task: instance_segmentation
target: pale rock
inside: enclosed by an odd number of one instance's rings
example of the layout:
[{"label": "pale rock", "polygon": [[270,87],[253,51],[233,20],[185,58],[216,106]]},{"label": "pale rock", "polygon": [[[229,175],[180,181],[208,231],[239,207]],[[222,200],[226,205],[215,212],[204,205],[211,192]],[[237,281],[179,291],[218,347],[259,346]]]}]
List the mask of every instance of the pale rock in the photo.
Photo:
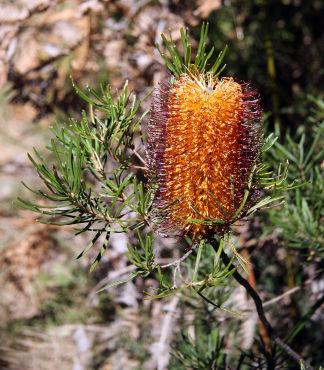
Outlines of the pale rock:
[{"label": "pale rock", "polygon": [[79,9],[82,13],[84,13],[88,11],[99,12],[104,11],[104,6],[97,0],[87,0],[80,4]]},{"label": "pale rock", "polygon": [[19,7],[12,3],[13,4],[2,4],[0,7],[0,23],[10,23],[14,22],[21,21],[27,18],[29,14],[29,12],[27,8]]},{"label": "pale rock", "polygon": [[119,69],[120,67],[122,50],[124,49],[125,45],[125,41],[123,40],[111,40],[106,44],[104,52],[105,59],[106,65],[108,69]]},{"label": "pale rock", "polygon": [[78,350],[79,353],[82,353],[88,351],[92,346],[92,342],[88,337],[83,327],[81,326],[79,326],[73,335],[73,339],[75,340]]}]

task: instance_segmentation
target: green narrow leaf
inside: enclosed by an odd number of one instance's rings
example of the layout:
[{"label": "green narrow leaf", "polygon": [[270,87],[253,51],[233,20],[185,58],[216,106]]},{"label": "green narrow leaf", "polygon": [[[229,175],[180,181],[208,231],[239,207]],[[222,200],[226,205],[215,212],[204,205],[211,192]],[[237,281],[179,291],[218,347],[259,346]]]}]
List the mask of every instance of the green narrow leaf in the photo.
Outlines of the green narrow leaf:
[{"label": "green narrow leaf", "polygon": [[181,73],[181,70],[179,70],[177,65],[176,65],[174,61],[175,61],[175,56],[171,46],[170,45],[169,41],[168,41],[163,33],[162,32],[161,37],[167,49],[168,50],[172,60],[172,65],[175,70],[177,74],[177,77],[179,77]]},{"label": "green narrow leaf", "polygon": [[85,255],[87,252],[95,243],[101,235],[103,232],[103,230],[99,230],[101,231],[98,231],[94,238],[91,241],[86,247],[77,257],[77,259],[78,259]]},{"label": "green narrow leaf", "polygon": [[199,244],[196,260],[194,270],[193,276],[191,280],[193,283],[196,280],[198,272],[200,261],[203,249],[205,245],[205,241],[206,240],[202,239]]},{"label": "green narrow leaf", "polygon": [[173,50],[174,58],[174,62],[180,72],[182,72],[183,68],[183,64],[184,64],[181,57],[179,52],[174,41],[173,42],[171,31],[169,31],[170,40],[171,46]]},{"label": "green narrow leaf", "polygon": [[228,49],[228,45],[225,45],[225,47],[223,51],[220,51],[220,52],[212,68],[212,70],[214,77],[217,77],[219,74],[224,68],[223,68],[216,74],[226,54]]},{"label": "green narrow leaf", "polygon": [[220,203],[215,195],[210,191],[209,190],[208,188],[207,190],[209,194],[210,194],[217,204],[221,210],[223,214],[226,218],[228,218],[228,214],[225,210],[221,203]]},{"label": "green narrow leaf", "polygon": [[247,214],[251,214],[254,210],[261,208],[271,203],[281,199],[285,198],[285,196],[281,196],[273,198],[272,198],[269,196],[267,196],[267,197],[263,199],[256,204],[247,211]]},{"label": "green narrow leaf", "polygon": [[99,101],[104,105],[106,105],[107,102],[93,89],[91,87],[87,86],[88,91]]},{"label": "green narrow leaf", "polygon": [[250,192],[248,191],[250,190],[245,190],[244,192],[244,196],[239,208],[237,210],[234,215],[232,219],[234,220],[240,213],[244,207],[248,198]]},{"label": "green narrow leaf", "polygon": [[190,60],[188,62],[188,48],[190,44],[190,43],[187,36],[184,32],[183,27],[182,29],[181,27],[180,32],[182,43],[184,54],[184,64],[189,68]]},{"label": "green narrow leaf", "polygon": [[317,133],[317,134],[305,158],[304,165],[307,165],[314,152],[315,149],[318,141],[320,137],[320,133]]},{"label": "green narrow leaf", "polygon": [[56,221],[49,221],[38,219],[37,221],[40,223],[50,225],[55,225],[60,226],[71,225],[86,222],[79,216],[77,216],[73,218],[73,219],[65,221],[60,222]]},{"label": "green narrow leaf", "polygon": [[156,299],[160,299],[175,295],[180,292],[187,288],[185,287],[180,287],[182,288],[172,289],[168,288],[163,292],[159,294],[155,295],[153,295],[145,291],[143,293],[149,296],[151,298],[147,298],[145,299],[151,300]]},{"label": "green narrow leaf", "polygon": [[241,314],[219,305],[213,302],[205,296],[203,294],[192,287],[190,288],[196,293],[204,300],[208,303],[217,308],[225,311],[230,313],[231,314],[235,316],[242,317],[246,317],[246,315]]},{"label": "green narrow leaf", "polygon": [[225,63],[214,76],[214,78],[216,78],[224,71],[227,66]]},{"label": "green narrow leaf", "polygon": [[222,238],[221,237],[218,249],[216,255],[215,253],[214,263],[214,267],[213,276],[216,272],[216,268],[218,271],[218,268],[220,260],[220,256],[223,249],[223,247],[224,239]]},{"label": "green narrow leaf", "polygon": [[112,203],[110,209],[110,213],[112,212],[115,205],[118,200],[119,196],[123,193],[124,189],[130,184],[130,181],[134,175],[135,174],[131,173],[127,175],[119,187],[119,188],[115,195]]},{"label": "green narrow leaf", "polygon": [[100,261],[104,253],[108,246],[110,234],[110,232],[107,232],[105,240],[95,260],[90,267],[89,273],[90,272],[91,274],[96,267]]},{"label": "green narrow leaf", "polygon": [[[133,258],[136,262],[141,262],[141,260],[139,252],[138,253],[137,249],[133,248],[127,243],[127,248],[129,252]],[[126,251],[125,253],[127,253]]]},{"label": "green narrow leaf", "polygon": [[143,268],[143,264],[136,259],[136,260],[130,256],[126,251],[125,253],[124,253],[128,260],[135,266],[141,268]]},{"label": "green narrow leaf", "polygon": [[285,147],[280,144],[281,143],[276,142],[275,145],[288,159],[297,164],[298,162],[298,161],[294,156],[293,154],[288,151]]},{"label": "green narrow leaf", "polygon": [[28,202],[23,199],[19,197],[16,199],[19,201],[14,201],[13,204],[21,208],[23,208],[37,213],[41,213],[43,212],[39,209],[37,204],[32,203]]},{"label": "green narrow leaf", "polygon": [[99,293],[112,287],[115,286],[126,283],[127,282],[135,278],[139,274],[136,272],[134,272],[126,278],[106,285],[102,288],[97,291],[96,293]]},{"label": "green narrow leaf", "polygon": [[99,108],[105,108],[105,107],[97,103],[90,98],[77,86],[72,78],[71,77],[72,83],[72,85],[76,92],[82,99],[90,104]]},{"label": "green narrow leaf", "polygon": [[305,138],[305,134],[304,132],[301,136],[299,144],[298,143],[299,149],[299,163],[303,163],[304,159],[304,148]]},{"label": "green narrow leaf", "polygon": [[161,50],[158,44],[156,43],[155,45],[157,48],[161,56],[165,62],[169,70],[178,78],[180,76],[177,72],[175,68],[168,58],[166,56]]},{"label": "green narrow leaf", "polygon": [[[249,271],[245,263],[240,257],[239,255],[236,255],[236,258],[240,265],[247,274],[249,274]],[[235,271],[231,272],[234,273],[234,272]]]},{"label": "green narrow leaf", "polygon": [[276,142],[278,139],[278,137],[273,134],[275,133],[271,133],[267,138],[265,138],[263,143],[261,151],[264,152],[268,151]]},{"label": "green narrow leaf", "polygon": [[201,59],[202,58],[205,51],[205,43],[206,41],[209,24],[208,23],[206,24],[203,22],[201,29],[200,39],[199,41],[196,59],[195,65],[197,66],[200,63]]}]

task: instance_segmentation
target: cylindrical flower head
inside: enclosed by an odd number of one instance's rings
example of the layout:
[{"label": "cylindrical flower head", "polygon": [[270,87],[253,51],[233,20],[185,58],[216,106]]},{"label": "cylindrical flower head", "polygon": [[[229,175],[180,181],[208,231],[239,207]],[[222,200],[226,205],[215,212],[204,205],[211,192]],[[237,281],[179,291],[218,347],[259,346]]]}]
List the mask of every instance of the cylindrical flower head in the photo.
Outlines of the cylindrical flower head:
[{"label": "cylindrical flower head", "polygon": [[[148,129],[147,155],[149,168],[148,173],[150,185],[156,189],[152,209],[152,218],[155,230],[166,235],[192,234],[199,236],[205,235],[212,229],[217,232],[224,232],[251,204],[252,191],[246,204],[238,216],[232,219],[242,202],[252,168],[258,162],[261,140],[261,131],[260,126],[261,114],[258,93],[251,90],[247,84],[239,84],[231,78],[213,79],[210,74],[191,76],[184,74],[170,86],[163,86],[155,95],[152,106]],[[211,226],[210,219],[219,219],[219,224]]]}]

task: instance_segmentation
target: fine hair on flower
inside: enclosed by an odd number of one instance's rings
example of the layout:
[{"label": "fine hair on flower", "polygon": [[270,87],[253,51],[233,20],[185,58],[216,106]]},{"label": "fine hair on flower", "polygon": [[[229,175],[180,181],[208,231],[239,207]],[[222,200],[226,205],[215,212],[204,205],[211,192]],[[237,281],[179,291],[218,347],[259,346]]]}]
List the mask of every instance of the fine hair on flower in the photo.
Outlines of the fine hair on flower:
[{"label": "fine hair on flower", "polygon": [[[151,187],[155,189],[153,205],[152,220],[155,230],[163,235],[181,235],[188,234],[202,237],[211,232],[224,233],[237,219],[241,218],[258,197],[257,187],[253,177],[253,170],[260,160],[261,142],[261,112],[259,94],[246,83],[238,83],[232,78],[214,78],[212,72],[205,73],[183,73],[171,83],[160,85],[154,95],[148,127],[148,138],[146,150],[148,162],[148,176]],[[244,199],[247,190],[249,191],[248,198]]]}]

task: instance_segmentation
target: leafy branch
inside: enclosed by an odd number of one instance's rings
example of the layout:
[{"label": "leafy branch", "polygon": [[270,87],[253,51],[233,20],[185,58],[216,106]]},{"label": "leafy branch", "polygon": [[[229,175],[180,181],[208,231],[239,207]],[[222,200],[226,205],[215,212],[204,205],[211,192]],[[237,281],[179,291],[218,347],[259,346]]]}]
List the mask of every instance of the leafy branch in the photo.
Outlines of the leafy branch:
[{"label": "leafy branch", "polygon": [[[215,299],[214,294],[219,286],[223,292],[233,287],[232,278],[246,289],[254,301],[259,317],[276,345],[298,363],[302,361],[307,369],[312,369],[302,358],[280,339],[266,318],[260,297],[238,271],[239,264],[245,271],[247,262],[232,245],[229,236],[230,227],[236,220],[248,217],[259,210],[272,208],[283,203],[283,191],[292,190],[296,193],[296,207],[290,209],[292,218],[296,219],[301,235],[311,235],[310,242],[316,241],[314,248],[318,252],[322,251],[319,238],[315,234],[322,217],[320,208],[314,213],[310,210],[307,200],[313,198],[312,194],[300,198],[301,187],[311,182],[317,186],[323,186],[318,163],[323,154],[323,149],[316,152],[323,128],[319,126],[314,143],[307,151],[303,150],[306,134],[302,134],[299,143],[294,143],[287,135],[288,146],[280,144],[273,133],[263,140],[261,154],[270,151],[275,154],[276,164],[284,156],[289,159],[291,167],[299,169],[301,177],[298,181],[288,170],[288,161],[283,165],[259,164],[259,157],[253,164],[247,179],[241,204],[235,204],[234,182],[231,178],[233,216],[228,214],[215,194],[209,193],[225,217],[215,218],[203,215],[192,204],[188,204],[196,216],[190,219],[179,218],[187,223],[208,226],[208,235],[198,237],[194,235],[186,241],[189,246],[182,256],[167,264],[158,263],[154,246],[154,236],[148,229],[154,230],[155,219],[152,215],[152,206],[156,188],[148,188],[137,171],[147,170],[147,164],[135,144],[140,125],[149,110],[140,113],[141,104],[147,96],[139,100],[130,92],[126,81],[121,92],[112,93],[110,87],[102,88],[99,93],[88,87],[89,97],[72,81],[75,91],[89,106],[89,113],[83,110],[81,120],[71,118],[63,126],[56,124],[52,129],[54,137],[47,148],[55,164],[49,167],[40,153],[34,148],[34,155],[28,155],[46,189],[34,190],[23,183],[25,187],[43,200],[43,205],[19,197],[15,204],[44,216],[39,222],[54,225],[77,225],[77,233],[92,232],[93,236],[90,242],[76,258],[81,258],[96,244],[101,243],[100,249],[90,268],[93,272],[108,246],[111,233],[132,233],[137,235],[137,242],[132,246],[128,244],[125,256],[134,269],[126,278],[104,285],[99,292],[139,277],[155,276],[160,285],[152,292],[145,292],[149,300],[163,298],[180,293],[185,296],[188,292],[207,304],[237,316],[244,316],[223,305],[226,299]],[[156,45],[174,78],[178,78],[184,73],[192,76],[209,73],[212,78],[217,78],[226,66],[221,66],[227,47],[218,56],[212,67],[208,64],[213,58],[214,48],[206,52],[208,24],[201,27],[201,35],[196,56],[192,59],[192,47],[187,30],[181,29],[181,44],[183,51],[179,50],[170,34],[170,42],[163,33],[162,39],[170,58]],[[247,207],[256,187],[261,188],[261,196]],[[219,240],[213,236],[218,226],[224,226],[225,233]],[[219,340],[216,332],[212,338],[218,354]],[[224,250],[227,245],[233,250],[233,257],[229,258]],[[178,199],[165,206],[171,211]],[[178,249],[185,248],[181,244]],[[291,245],[296,241],[292,238]]]},{"label": "leafy branch", "polygon": [[[290,347],[280,339],[276,332],[267,319],[264,312],[263,308],[262,301],[258,294],[252,287],[246,279],[244,279],[238,271],[234,271],[233,274],[234,279],[241,285],[244,287],[253,300],[255,304],[259,319],[260,319],[267,331],[269,335],[279,348],[298,363],[303,363],[306,370],[310,370],[313,369],[308,362],[304,361],[303,358]],[[229,263],[230,259],[224,251],[222,251],[221,257],[225,264]],[[213,241],[211,241],[214,248],[218,248]]]},{"label": "leafy branch", "polygon": [[[63,126],[56,125],[51,129],[55,137],[47,148],[54,158],[55,164],[50,168],[38,151],[34,149],[35,159],[31,154],[27,155],[47,189],[33,190],[24,183],[22,184],[47,203],[41,205],[19,197],[15,204],[19,206],[48,217],[39,221],[43,223],[54,225],[82,225],[76,233],[95,232],[93,239],[79,256],[83,256],[99,239],[104,234],[104,242],[91,270],[96,266],[108,245],[110,232],[128,232],[139,229],[146,225],[149,212],[151,195],[150,191],[145,192],[143,182],[137,180],[133,170],[146,169],[136,163],[140,156],[135,149],[134,138],[140,123],[148,111],[137,117],[140,106],[144,98],[138,101],[132,92],[128,92],[128,85],[126,81],[121,93],[115,92],[117,96],[113,97],[109,87],[100,95],[89,87],[89,91],[93,98],[89,97],[73,82],[76,91],[90,106],[90,120],[84,110],[81,120],[71,119]],[[114,169],[108,171],[109,158],[115,160],[116,164]],[[90,184],[96,182],[101,185],[101,190],[97,190]],[[97,111],[93,115],[93,106]]]}]

